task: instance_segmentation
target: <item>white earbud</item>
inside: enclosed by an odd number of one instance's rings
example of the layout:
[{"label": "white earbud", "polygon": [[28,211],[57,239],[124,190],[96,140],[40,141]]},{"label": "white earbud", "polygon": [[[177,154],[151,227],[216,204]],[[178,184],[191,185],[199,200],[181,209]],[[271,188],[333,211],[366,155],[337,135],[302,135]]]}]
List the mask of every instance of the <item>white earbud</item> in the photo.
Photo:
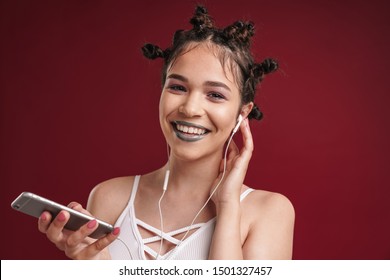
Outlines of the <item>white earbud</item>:
[{"label": "white earbud", "polygon": [[243,121],[243,118],[241,114],[240,114],[237,120],[237,123],[235,127],[234,128],[232,133],[235,134],[238,130],[242,121]]},{"label": "white earbud", "polygon": [[170,170],[168,169],[165,174],[164,182],[163,186],[163,190],[166,191],[168,186],[169,177],[170,173]]},{"label": "white earbud", "polygon": [[[196,219],[206,206],[221,183],[225,175],[226,169],[226,161],[228,149],[229,145],[232,140],[233,136],[238,130],[244,118],[240,113],[237,119],[237,123],[233,130],[231,135],[226,146],[224,157],[224,167],[223,174],[220,180],[214,188],[212,192],[209,197],[205,203],[195,216],[187,230],[185,234],[175,248],[170,252],[168,256],[170,256],[179,246],[187,236],[195,222]],[[161,202],[167,190],[169,179],[170,174],[170,170],[168,169],[165,174],[164,182],[163,187],[163,192],[159,200],[158,204],[160,220],[161,233],[160,234],[161,239],[160,240],[160,248],[158,253],[155,259],[160,259],[163,243],[163,239],[164,241],[163,234],[164,230],[163,215],[161,207]],[[168,149],[168,160],[169,158],[169,147]]]}]

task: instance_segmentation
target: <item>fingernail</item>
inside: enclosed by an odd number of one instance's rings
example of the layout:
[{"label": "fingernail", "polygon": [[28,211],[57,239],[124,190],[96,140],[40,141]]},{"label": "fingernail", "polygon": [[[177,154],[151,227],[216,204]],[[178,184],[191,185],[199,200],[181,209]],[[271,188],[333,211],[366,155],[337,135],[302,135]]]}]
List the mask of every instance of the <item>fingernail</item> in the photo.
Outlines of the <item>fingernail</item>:
[{"label": "fingernail", "polygon": [[76,206],[76,203],[72,202],[67,206],[72,209]]},{"label": "fingernail", "polygon": [[114,228],[114,230],[112,232],[113,235],[115,236],[119,235],[120,231],[120,229],[121,228],[118,227]]},{"label": "fingernail", "polygon": [[95,220],[91,220],[93,221],[88,222],[87,227],[90,229],[94,228],[96,225],[97,221]]},{"label": "fingernail", "polygon": [[62,212],[60,212],[57,217],[58,221],[62,222],[66,220],[66,217],[64,213]]},{"label": "fingernail", "polygon": [[42,213],[40,216],[40,218],[42,221],[46,221],[47,219],[45,213]]}]

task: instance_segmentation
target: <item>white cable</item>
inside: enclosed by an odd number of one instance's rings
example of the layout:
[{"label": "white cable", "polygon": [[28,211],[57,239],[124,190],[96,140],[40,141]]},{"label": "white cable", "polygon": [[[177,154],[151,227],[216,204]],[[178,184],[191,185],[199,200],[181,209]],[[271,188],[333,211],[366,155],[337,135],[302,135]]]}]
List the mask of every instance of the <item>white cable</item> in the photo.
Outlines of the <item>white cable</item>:
[{"label": "white cable", "polygon": [[[161,238],[159,251],[155,259],[157,260],[158,258],[161,254],[161,252],[163,244],[163,217],[161,207],[161,202],[165,194],[166,190],[165,188],[160,198],[158,203],[160,219],[161,229]],[[125,247],[130,257],[130,259],[134,260],[134,259],[130,250],[126,243],[119,237],[118,236],[116,240],[120,241]],[[167,178],[169,176],[169,172],[167,172],[166,175],[165,179],[167,182]],[[168,176],[167,175],[168,173]]]},{"label": "white cable", "polygon": [[195,216],[190,225],[188,229],[185,234],[176,246],[170,253],[169,255],[170,255],[176,251],[177,249],[183,241],[187,236],[192,229],[192,227],[200,214],[204,209],[207,205],[210,200],[215,193],[218,188],[222,182],[224,178],[226,172],[227,164],[227,152],[231,142],[234,135],[234,133],[232,133],[227,144],[224,155],[224,163],[222,176],[221,178],[216,185],[208,198],[205,203]]},{"label": "white cable", "polygon": [[159,250],[155,259],[157,260],[161,254],[162,249],[163,245],[163,237],[164,229],[163,216],[161,207],[161,203],[166,191],[168,187],[169,177],[170,173],[169,166],[169,157],[170,155],[169,146],[167,143],[168,166],[168,170],[166,171],[163,186],[163,192],[159,200],[158,205],[160,221],[160,230],[161,228],[160,234],[160,238],[161,238],[160,242],[160,246]]},{"label": "white cable", "polygon": [[119,237],[118,237],[115,239],[119,241],[126,247],[128,254],[129,252],[130,259],[133,260],[134,260],[134,259],[129,248],[125,242]]},{"label": "white cable", "polygon": [[[157,260],[158,258],[161,254],[163,243],[163,235],[164,231],[162,210],[161,207],[161,203],[167,189],[168,185],[170,172],[169,167],[169,162],[168,163],[168,169],[166,172],[164,180],[163,188],[163,192],[159,200],[158,204],[160,220],[160,225],[161,231],[160,236],[161,240],[160,243],[160,247],[157,255],[155,259]],[[129,248],[125,242],[120,238],[118,237],[116,240],[120,241],[125,247],[130,257],[130,259],[134,259]],[[169,161],[169,146],[167,144],[167,148],[168,160]]]},{"label": "white cable", "polygon": [[[164,227],[162,211],[161,206],[161,202],[165,194],[166,190],[164,187],[163,192],[159,200],[158,205],[159,210],[160,222],[161,233],[160,234],[160,246],[159,250],[155,259],[157,260],[161,254],[162,249],[163,245],[163,239]],[[168,176],[166,174],[165,178],[167,181],[167,178],[169,175],[169,171],[167,171]]]},{"label": "white cable", "polygon": [[[230,138],[227,144],[224,155],[224,163],[222,176],[221,178],[202,207],[195,216],[185,234],[173,250],[168,254],[170,255],[176,251],[179,246],[183,241],[192,229],[192,227],[200,214],[204,209],[218,188],[222,182],[224,178],[226,172],[227,162],[227,152],[233,137],[235,133],[233,133]],[[161,203],[167,189],[169,178],[170,171],[167,170],[165,175],[163,188],[163,192],[159,200],[158,204],[160,220],[161,234],[161,238],[159,251],[155,259],[157,260],[161,254],[163,243],[163,218],[161,206]],[[120,238],[118,236],[117,240],[121,242],[126,248],[129,255],[131,259],[134,259],[129,248],[125,242]],[[168,149],[168,156],[169,154],[169,147]]]}]

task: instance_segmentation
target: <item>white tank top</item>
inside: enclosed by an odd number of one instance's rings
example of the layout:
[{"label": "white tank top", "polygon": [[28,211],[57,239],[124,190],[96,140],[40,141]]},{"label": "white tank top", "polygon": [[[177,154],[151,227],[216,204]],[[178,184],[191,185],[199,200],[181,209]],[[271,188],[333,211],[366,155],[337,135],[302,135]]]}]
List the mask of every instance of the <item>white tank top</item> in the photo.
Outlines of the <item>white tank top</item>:
[{"label": "white tank top", "polygon": [[[123,212],[121,214],[115,224],[115,227],[120,227],[121,231],[118,239],[108,246],[112,259],[121,260],[125,259],[142,260],[147,260],[145,253],[149,254],[154,258],[172,260],[204,260],[208,259],[209,250],[215,226],[215,217],[206,222],[192,225],[191,229],[198,229],[181,242],[173,236],[178,234],[187,232],[189,227],[182,228],[171,232],[163,233],[163,239],[175,244],[181,244],[160,257],[155,251],[150,248],[147,244],[161,240],[161,233],[160,229],[155,228],[136,218],[134,206],[134,202],[138,187],[140,176],[136,176],[134,182],[129,201]],[[139,231],[138,226],[143,227],[157,236],[143,239]],[[241,202],[253,189],[249,188],[240,195]]]}]

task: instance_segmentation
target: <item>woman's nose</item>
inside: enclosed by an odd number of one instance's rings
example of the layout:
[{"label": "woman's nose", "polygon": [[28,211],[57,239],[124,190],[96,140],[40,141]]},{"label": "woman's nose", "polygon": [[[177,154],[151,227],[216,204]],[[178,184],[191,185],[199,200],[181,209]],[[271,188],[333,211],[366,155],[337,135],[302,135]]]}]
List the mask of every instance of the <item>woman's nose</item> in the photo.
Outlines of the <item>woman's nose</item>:
[{"label": "woman's nose", "polygon": [[191,94],[188,94],[183,102],[179,108],[179,112],[183,114],[187,117],[195,117],[202,116],[204,112],[202,104],[201,95],[199,94],[193,93],[189,93]]}]

